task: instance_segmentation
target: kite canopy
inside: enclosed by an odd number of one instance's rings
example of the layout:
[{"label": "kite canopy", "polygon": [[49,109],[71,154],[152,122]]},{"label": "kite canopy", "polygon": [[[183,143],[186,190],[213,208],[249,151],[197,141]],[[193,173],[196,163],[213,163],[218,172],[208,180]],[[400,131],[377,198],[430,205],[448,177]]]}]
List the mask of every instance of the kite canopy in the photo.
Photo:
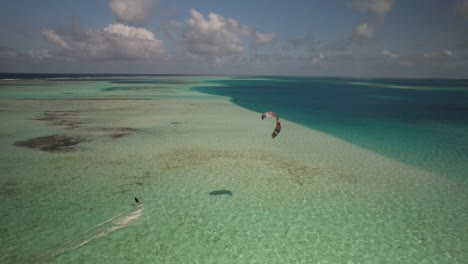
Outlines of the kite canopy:
[{"label": "kite canopy", "polygon": [[272,138],[274,139],[280,132],[281,130],[281,126],[278,115],[275,113],[270,111],[265,113],[261,115],[262,120],[268,117],[272,117],[276,118],[276,126],[272,134]]}]

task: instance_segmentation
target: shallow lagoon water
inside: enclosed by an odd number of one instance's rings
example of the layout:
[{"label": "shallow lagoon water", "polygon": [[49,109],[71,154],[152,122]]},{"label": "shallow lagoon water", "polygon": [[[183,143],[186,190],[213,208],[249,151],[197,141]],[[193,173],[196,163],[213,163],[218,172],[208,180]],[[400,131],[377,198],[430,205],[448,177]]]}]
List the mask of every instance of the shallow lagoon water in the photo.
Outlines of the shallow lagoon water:
[{"label": "shallow lagoon water", "polygon": [[[260,121],[260,113],[237,107],[228,98],[194,92],[190,87],[204,85],[207,77],[125,77],[125,83],[116,84],[114,80],[50,80],[37,87],[34,81],[22,81],[24,90],[15,93],[15,85],[9,85],[0,92],[0,116],[2,121],[0,146],[1,174],[0,262],[5,263],[261,263],[340,263],[347,262],[370,263],[462,263],[467,257],[468,185],[462,177],[451,177],[368,149],[339,137],[305,127],[284,119],[282,132],[274,141],[270,137],[274,124],[268,120]],[[85,140],[69,149],[51,152],[15,146],[15,142],[55,134],[81,137]],[[160,78],[184,78],[184,83],[168,84],[150,80]],[[142,86],[147,88],[106,90],[121,85],[127,87]],[[216,190],[230,191],[232,195],[209,195]],[[132,199],[137,195],[144,203],[137,208]]]}]

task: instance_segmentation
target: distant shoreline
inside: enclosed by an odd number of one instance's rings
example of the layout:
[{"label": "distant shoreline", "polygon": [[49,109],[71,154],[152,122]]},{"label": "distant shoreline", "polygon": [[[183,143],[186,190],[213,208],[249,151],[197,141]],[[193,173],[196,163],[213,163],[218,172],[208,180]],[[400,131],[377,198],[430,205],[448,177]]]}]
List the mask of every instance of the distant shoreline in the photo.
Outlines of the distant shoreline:
[{"label": "distant shoreline", "polygon": [[468,78],[448,78],[426,77],[381,77],[359,76],[316,76],[312,75],[308,76],[297,75],[257,75],[235,74],[144,74],[108,73],[36,73],[14,72],[10,73],[6,72],[0,72],[0,80],[7,80],[11,81],[16,80],[43,79],[88,79],[98,78],[143,77],[156,77],[193,76],[197,77],[206,76],[220,77],[231,76],[244,78],[273,77],[282,77],[305,78],[322,78],[345,79],[350,79],[383,80],[468,80]]}]

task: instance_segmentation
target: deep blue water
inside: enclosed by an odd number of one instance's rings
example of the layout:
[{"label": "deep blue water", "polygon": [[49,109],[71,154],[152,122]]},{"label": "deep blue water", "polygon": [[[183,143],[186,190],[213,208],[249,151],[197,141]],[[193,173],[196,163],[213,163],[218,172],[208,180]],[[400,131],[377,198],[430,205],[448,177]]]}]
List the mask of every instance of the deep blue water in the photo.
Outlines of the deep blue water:
[{"label": "deep blue water", "polygon": [[[218,95],[229,96],[235,104],[257,112],[273,111],[278,113],[280,117],[343,139],[351,143],[405,163],[448,176],[468,176],[468,80],[424,79],[382,79],[330,78],[266,77],[262,79],[243,78],[209,81],[220,85],[214,86],[202,86],[194,88],[201,92]],[[287,133],[287,127],[283,127],[282,133]]]}]

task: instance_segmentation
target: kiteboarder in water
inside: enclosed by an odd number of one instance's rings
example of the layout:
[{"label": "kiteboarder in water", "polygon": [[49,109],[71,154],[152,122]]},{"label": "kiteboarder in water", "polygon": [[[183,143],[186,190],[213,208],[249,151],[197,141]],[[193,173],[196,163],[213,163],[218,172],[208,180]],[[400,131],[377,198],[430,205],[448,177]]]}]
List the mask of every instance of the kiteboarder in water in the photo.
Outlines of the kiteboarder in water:
[{"label": "kiteboarder in water", "polygon": [[275,117],[276,119],[276,126],[272,134],[272,137],[273,139],[280,133],[281,129],[281,123],[280,123],[278,115],[275,113],[270,111],[265,113],[261,115],[262,120],[267,117]]},{"label": "kiteboarder in water", "polygon": [[137,197],[133,198],[135,199],[135,201],[138,205],[142,204],[138,198]]}]

